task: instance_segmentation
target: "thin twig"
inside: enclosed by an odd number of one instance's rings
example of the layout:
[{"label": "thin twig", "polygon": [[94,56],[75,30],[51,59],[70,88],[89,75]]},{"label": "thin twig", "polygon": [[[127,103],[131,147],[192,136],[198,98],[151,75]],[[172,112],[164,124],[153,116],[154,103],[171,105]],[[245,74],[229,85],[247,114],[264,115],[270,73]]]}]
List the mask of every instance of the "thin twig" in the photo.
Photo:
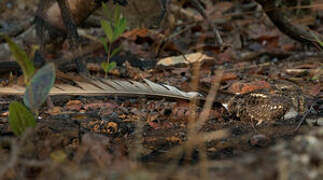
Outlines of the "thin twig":
[{"label": "thin twig", "polygon": [[204,105],[203,110],[202,110],[200,119],[195,123],[194,130],[195,134],[201,128],[202,124],[204,124],[208,118],[210,114],[210,111],[212,107],[212,105],[217,94],[217,91],[219,87],[224,70],[218,70],[216,73],[215,78],[213,81],[212,85],[210,89],[207,98],[206,96],[206,101]]},{"label": "thin twig", "polygon": [[313,109],[313,104],[314,104],[318,101],[316,101],[312,103],[309,109],[305,112],[297,126],[294,131],[297,132],[301,125],[302,125],[306,118]]},{"label": "thin twig", "polygon": [[16,140],[15,139],[11,139],[9,140],[10,142],[10,147],[11,151],[9,161],[8,159],[7,163],[3,163],[6,164],[2,167],[0,167],[0,177],[4,177],[5,173],[10,169],[15,167],[18,161],[19,151],[19,147]]}]

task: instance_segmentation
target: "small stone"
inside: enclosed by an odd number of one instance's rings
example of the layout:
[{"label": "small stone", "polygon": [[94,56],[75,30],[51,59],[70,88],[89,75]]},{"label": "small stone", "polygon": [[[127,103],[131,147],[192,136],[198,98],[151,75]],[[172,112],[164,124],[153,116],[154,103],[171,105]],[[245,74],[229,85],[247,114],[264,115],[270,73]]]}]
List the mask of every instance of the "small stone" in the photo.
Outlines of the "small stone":
[{"label": "small stone", "polygon": [[271,142],[269,138],[266,136],[262,134],[258,134],[253,136],[252,136],[250,140],[249,139],[249,143],[253,146],[260,147],[267,147],[270,143]]},{"label": "small stone", "polygon": [[285,114],[284,116],[284,120],[292,119],[293,118],[297,117],[298,114],[294,108],[290,108]]},{"label": "small stone", "polygon": [[317,123],[319,126],[323,126],[323,118],[321,116],[317,121]]},{"label": "small stone", "polygon": [[312,125],[319,126],[323,126],[323,118],[321,117],[316,118],[314,117],[310,117],[306,118],[306,120],[307,124]]}]

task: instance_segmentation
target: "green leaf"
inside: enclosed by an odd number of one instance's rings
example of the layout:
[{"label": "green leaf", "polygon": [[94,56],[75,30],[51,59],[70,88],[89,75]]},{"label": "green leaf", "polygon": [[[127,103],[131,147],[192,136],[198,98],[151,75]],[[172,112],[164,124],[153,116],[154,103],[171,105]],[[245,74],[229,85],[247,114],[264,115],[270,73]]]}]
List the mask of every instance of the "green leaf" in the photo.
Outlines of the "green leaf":
[{"label": "green leaf", "polygon": [[35,71],[35,68],[32,62],[29,58],[25,51],[22,49],[7,36],[4,36],[4,37],[7,42],[12,53],[13,54],[16,61],[18,63],[22,70],[23,71],[25,84],[27,84],[28,85]]},{"label": "green leaf", "polygon": [[114,38],[114,34],[111,26],[107,21],[103,20],[101,20],[101,26],[103,29],[105,33],[107,38],[108,38],[109,42],[111,43],[115,40]]},{"label": "green leaf", "polygon": [[318,42],[320,46],[323,47],[323,41],[319,39],[317,35],[313,32],[311,31],[313,37],[314,37],[317,42],[317,44]]},{"label": "green leaf", "polygon": [[55,66],[53,63],[49,63],[38,70],[34,76],[32,77],[30,85],[26,88],[24,95],[24,102],[26,106],[34,112],[36,112],[39,108],[45,101],[51,88],[53,87],[55,80]]},{"label": "green leaf", "polygon": [[126,29],[126,25],[127,21],[126,23],[126,18],[122,17],[120,20],[119,25],[116,27],[117,31],[116,29],[116,34],[115,35],[116,39],[119,38],[120,35],[123,34]]},{"label": "green leaf", "polygon": [[9,124],[16,136],[18,136],[22,135],[24,131],[28,128],[34,128],[36,125],[36,121],[32,113],[22,104],[16,101],[14,101],[10,103],[9,108]]},{"label": "green leaf", "polygon": [[109,63],[105,62],[103,62],[102,61],[101,66],[105,72],[106,73],[107,73],[116,67],[116,63],[114,62]]},{"label": "green leaf", "polygon": [[107,69],[108,70],[109,63],[105,62],[103,62],[102,61],[101,66],[106,74],[107,73],[108,73]]},{"label": "green leaf", "polygon": [[114,22],[117,27],[119,23],[119,21],[121,16],[120,7],[119,5],[116,5],[114,11]]},{"label": "green leaf", "polygon": [[109,64],[107,68],[107,72],[109,72],[116,67],[116,62],[113,62],[109,63]]},{"label": "green leaf", "polygon": [[110,57],[112,57],[116,55],[118,53],[119,53],[122,48],[120,45],[119,47],[115,48],[111,53]]},{"label": "green leaf", "polygon": [[109,52],[106,39],[104,38],[99,38],[104,47],[105,52],[108,53]]},{"label": "green leaf", "polygon": [[105,18],[109,19],[111,16],[110,10],[108,9],[107,5],[103,2],[102,1],[103,14]]}]

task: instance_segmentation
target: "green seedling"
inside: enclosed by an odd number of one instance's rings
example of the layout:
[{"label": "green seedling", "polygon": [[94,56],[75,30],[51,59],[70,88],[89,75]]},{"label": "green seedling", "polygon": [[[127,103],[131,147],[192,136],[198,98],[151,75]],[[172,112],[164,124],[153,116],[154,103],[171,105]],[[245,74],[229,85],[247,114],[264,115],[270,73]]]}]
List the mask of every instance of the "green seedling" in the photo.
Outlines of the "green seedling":
[{"label": "green seedling", "polygon": [[4,38],[7,42],[10,49],[13,55],[15,60],[19,65],[21,68],[23,72],[24,77],[24,81],[26,85],[29,85],[29,83],[32,77],[35,72],[35,68],[32,61],[31,61],[26,52],[15,43],[7,36],[4,36]]},{"label": "green seedling", "polygon": [[32,78],[30,83],[27,87],[24,94],[24,104],[35,113],[38,114],[38,110],[41,105],[45,102],[48,96],[50,90],[53,86],[55,81],[56,72],[55,74],[55,66],[53,63],[49,63],[44,66],[36,72]]},{"label": "green seedling", "polygon": [[313,37],[314,37],[316,41],[320,46],[321,47],[323,47],[323,41],[319,39],[317,35],[313,32],[311,32]]},{"label": "green seedling", "polygon": [[5,37],[11,51],[16,61],[22,69],[26,86],[26,89],[24,95],[24,105],[20,103],[15,101],[10,103],[9,108],[9,124],[16,136],[20,136],[28,128],[32,128],[36,126],[36,120],[35,116],[38,117],[38,110],[40,106],[44,103],[48,96],[50,90],[53,86],[55,79],[55,66],[52,62],[44,66],[35,73],[35,68],[32,62],[25,51],[12,41],[9,37]]},{"label": "green seedling", "polygon": [[[111,62],[110,64],[110,59],[118,53],[121,49],[121,47],[118,47],[113,50],[112,49],[112,44],[123,34],[126,29],[126,19],[122,14],[120,11],[120,6],[115,6],[113,18],[113,22],[110,22],[106,20],[101,20],[101,26],[104,31],[105,35],[105,37],[100,39],[102,44],[103,44],[105,51],[107,54],[107,58],[106,62],[102,62],[101,65],[105,73],[105,77],[107,77],[108,72],[112,70],[112,69],[116,67],[116,62]],[[102,5],[104,14],[109,17],[108,13],[109,11],[106,5],[103,3]]]},{"label": "green seedling", "polygon": [[29,111],[27,107],[20,103],[16,101],[14,101],[10,103],[9,108],[9,124],[15,135],[19,136],[23,134],[24,131],[28,128],[34,128],[36,125],[36,121],[31,111]]}]

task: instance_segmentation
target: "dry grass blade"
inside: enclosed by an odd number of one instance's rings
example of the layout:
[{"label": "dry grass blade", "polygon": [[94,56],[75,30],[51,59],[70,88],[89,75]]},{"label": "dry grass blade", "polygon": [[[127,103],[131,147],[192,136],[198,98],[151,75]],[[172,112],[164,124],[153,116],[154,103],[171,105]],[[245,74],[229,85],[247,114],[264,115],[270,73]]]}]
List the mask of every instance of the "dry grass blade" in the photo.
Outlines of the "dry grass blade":
[{"label": "dry grass blade", "polygon": [[[185,99],[189,100],[197,96],[201,96],[196,92],[184,92],[173,86],[155,83],[148,80],[144,78],[144,82],[139,82],[128,80],[114,80],[101,79],[97,80],[92,80],[90,83],[74,81],[78,86],[74,86],[67,84],[55,84],[50,93],[50,95],[70,95],[93,96],[111,95],[128,96],[153,96],[170,98]],[[15,85],[11,87],[0,87],[0,95],[24,95],[25,88]]]}]

